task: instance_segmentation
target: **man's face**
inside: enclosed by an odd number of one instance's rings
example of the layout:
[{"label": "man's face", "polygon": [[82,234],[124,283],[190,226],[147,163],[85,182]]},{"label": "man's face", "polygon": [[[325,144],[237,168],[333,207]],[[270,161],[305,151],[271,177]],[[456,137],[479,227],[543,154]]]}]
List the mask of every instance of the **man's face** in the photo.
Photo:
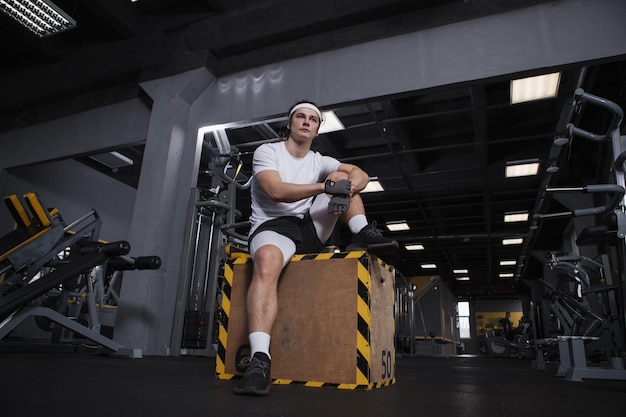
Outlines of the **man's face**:
[{"label": "man's face", "polygon": [[320,123],[320,121],[317,113],[313,110],[305,108],[300,108],[294,112],[287,127],[290,129],[292,137],[296,138],[297,137],[308,138],[312,139],[317,136]]}]

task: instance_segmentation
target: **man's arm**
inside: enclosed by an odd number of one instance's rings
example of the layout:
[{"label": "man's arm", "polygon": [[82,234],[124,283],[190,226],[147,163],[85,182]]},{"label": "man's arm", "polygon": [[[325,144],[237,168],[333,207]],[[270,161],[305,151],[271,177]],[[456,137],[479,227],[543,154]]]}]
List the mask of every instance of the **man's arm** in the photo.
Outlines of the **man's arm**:
[{"label": "man's arm", "polygon": [[357,193],[361,191],[366,187],[369,182],[369,175],[364,171],[360,168],[355,165],[343,163],[341,163],[338,168],[338,171],[344,172],[348,174],[348,179],[352,184],[352,192]]},{"label": "man's arm", "polygon": [[283,182],[278,172],[274,170],[264,170],[256,174],[256,180],[261,188],[268,194],[273,201],[280,202],[293,202],[317,195],[324,192],[324,183],[303,184],[299,184]]}]

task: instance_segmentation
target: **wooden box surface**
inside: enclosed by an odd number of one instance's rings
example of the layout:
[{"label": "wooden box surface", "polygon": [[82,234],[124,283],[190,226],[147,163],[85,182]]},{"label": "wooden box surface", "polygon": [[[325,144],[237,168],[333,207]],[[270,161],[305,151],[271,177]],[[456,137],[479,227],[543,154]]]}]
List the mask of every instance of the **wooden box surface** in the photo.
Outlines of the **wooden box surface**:
[{"label": "wooden box surface", "polygon": [[[367,252],[346,252],[308,255],[296,255],[284,270],[279,283],[279,303],[278,316],[273,329],[270,350],[272,357],[272,377],[275,384],[295,384],[313,386],[325,386],[350,389],[371,389],[395,383],[394,270]],[[249,355],[248,335],[245,300],[252,273],[253,264],[248,256],[228,260],[225,270],[225,284],[222,302],[225,316],[220,327],[216,372],[219,378],[228,379],[242,375],[237,365],[242,358]]]}]

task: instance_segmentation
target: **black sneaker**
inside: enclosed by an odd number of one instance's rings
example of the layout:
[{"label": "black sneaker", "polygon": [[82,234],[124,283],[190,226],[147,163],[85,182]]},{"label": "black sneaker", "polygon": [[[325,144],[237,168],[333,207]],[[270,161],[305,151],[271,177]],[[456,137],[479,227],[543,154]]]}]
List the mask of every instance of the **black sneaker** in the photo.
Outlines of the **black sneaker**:
[{"label": "black sneaker", "polygon": [[270,374],[270,369],[271,361],[267,355],[258,351],[253,357],[244,358],[240,363],[241,366],[246,368],[243,378],[236,383],[233,389],[235,394],[250,395],[257,396],[268,395],[271,389],[272,381]]},{"label": "black sneaker", "polygon": [[370,251],[376,254],[384,254],[388,255],[394,253],[398,250],[399,246],[398,242],[383,236],[382,231],[376,228],[376,223],[374,222],[370,225],[366,226],[360,231],[354,235],[350,243],[346,248],[346,251],[352,251],[365,250]]}]

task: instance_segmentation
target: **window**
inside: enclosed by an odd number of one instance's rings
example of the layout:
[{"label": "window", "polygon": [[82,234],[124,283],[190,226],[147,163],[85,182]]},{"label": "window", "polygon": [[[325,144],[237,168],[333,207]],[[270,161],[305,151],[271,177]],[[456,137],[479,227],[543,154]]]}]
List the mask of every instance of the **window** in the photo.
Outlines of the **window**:
[{"label": "window", "polygon": [[458,316],[459,330],[459,334],[461,339],[466,339],[471,338],[470,331],[470,313],[469,302],[458,302],[457,305]]}]

